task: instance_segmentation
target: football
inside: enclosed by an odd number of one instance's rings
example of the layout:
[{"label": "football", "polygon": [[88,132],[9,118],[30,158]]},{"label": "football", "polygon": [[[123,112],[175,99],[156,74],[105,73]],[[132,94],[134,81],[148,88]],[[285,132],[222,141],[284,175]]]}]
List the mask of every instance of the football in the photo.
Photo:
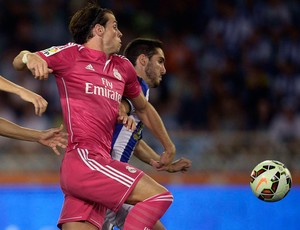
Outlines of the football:
[{"label": "football", "polygon": [[273,202],[278,201],[282,199],[287,195],[291,188],[292,184],[292,179],[291,174],[287,167],[282,163],[278,161],[274,160],[265,160],[254,167],[251,173],[250,187],[255,195],[257,197],[261,200],[268,202]]}]

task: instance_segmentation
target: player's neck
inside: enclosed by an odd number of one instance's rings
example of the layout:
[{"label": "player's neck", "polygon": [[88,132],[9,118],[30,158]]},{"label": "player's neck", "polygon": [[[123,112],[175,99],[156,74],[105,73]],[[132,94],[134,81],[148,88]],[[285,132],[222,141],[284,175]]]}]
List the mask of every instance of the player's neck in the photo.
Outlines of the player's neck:
[{"label": "player's neck", "polygon": [[83,44],[86,48],[94,50],[105,53],[106,54],[106,58],[109,59],[109,57],[113,54],[111,54],[107,52],[106,53],[102,45],[98,43],[91,40],[90,39],[87,43]]}]

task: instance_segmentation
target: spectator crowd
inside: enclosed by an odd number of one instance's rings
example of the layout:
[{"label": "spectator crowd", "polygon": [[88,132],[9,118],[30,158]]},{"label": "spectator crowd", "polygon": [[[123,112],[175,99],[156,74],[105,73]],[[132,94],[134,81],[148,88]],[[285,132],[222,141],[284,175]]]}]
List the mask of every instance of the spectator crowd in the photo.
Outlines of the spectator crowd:
[{"label": "spectator crowd", "polygon": [[[100,6],[110,8],[115,12],[120,29],[123,34],[123,44],[136,37],[151,37],[161,39],[164,43],[167,73],[160,87],[153,90],[150,99],[161,115],[168,129],[178,131],[194,130],[199,131],[270,131],[274,137],[286,140],[300,137],[300,99],[300,33],[300,3],[295,0],[207,0],[203,1],[195,0],[155,0],[149,1],[127,0],[101,0]],[[17,83],[42,95],[49,103],[46,115],[40,118],[35,116],[32,107],[9,95],[1,94],[0,115],[25,126],[43,129],[60,122],[61,110],[54,79],[50,77],[54,84],[45,84],[34,79],[29,72],[17,72],[12,69],[12,59],[21,50],[26,49],[33,51],[47,48],[52,45],[62,45],[70,41],[67,25],[73,12],[88,1],[81,0],[12,0],[8,1],[0,1],[0,74]]]}]

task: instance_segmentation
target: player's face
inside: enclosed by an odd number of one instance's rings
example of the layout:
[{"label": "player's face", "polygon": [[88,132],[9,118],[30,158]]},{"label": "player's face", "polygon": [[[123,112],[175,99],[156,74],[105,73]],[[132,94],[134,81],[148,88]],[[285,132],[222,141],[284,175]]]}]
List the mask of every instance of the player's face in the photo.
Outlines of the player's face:
[{"label": "player's face", "polygon": [[154,88],[158,87],[162,79],[162,76],[166,73],[165,62],[165,58],[164,53],[161,48],[157,48],[157,53],[151,57],[151,58],[146,66],[145,70],[146,78],[145,80],[149,86],[149,87]]},{"label": "player's face", "polygon": [[111,14],[107,14],[106,16],[108,17],[108,21],[105,26],[105,31],[103,35],[103,39],[104,51],[105,52],[109,54],[118,53],[121,47],[121,41],[122,33],[119,31],[117,22],[115,16]]}]

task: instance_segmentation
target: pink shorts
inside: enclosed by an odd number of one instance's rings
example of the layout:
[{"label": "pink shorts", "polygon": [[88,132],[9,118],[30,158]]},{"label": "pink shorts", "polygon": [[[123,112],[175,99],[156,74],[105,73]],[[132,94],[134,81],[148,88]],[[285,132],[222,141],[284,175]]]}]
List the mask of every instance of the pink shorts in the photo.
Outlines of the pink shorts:
[{"label": "pink shorts", "polygon": [[103,223],[107,208],[116,212],[126,200],[138,181],[144,174],[142,171],[128,164],[114,160],[105,158],[99,154],[86,149],[77,148],[66,153],[62,162],[60,176],[62,190],[65,196],[64,203],[58,223],[59,228],[64,223],[68,222],[83,221],[88,221],[100,229]]}]

